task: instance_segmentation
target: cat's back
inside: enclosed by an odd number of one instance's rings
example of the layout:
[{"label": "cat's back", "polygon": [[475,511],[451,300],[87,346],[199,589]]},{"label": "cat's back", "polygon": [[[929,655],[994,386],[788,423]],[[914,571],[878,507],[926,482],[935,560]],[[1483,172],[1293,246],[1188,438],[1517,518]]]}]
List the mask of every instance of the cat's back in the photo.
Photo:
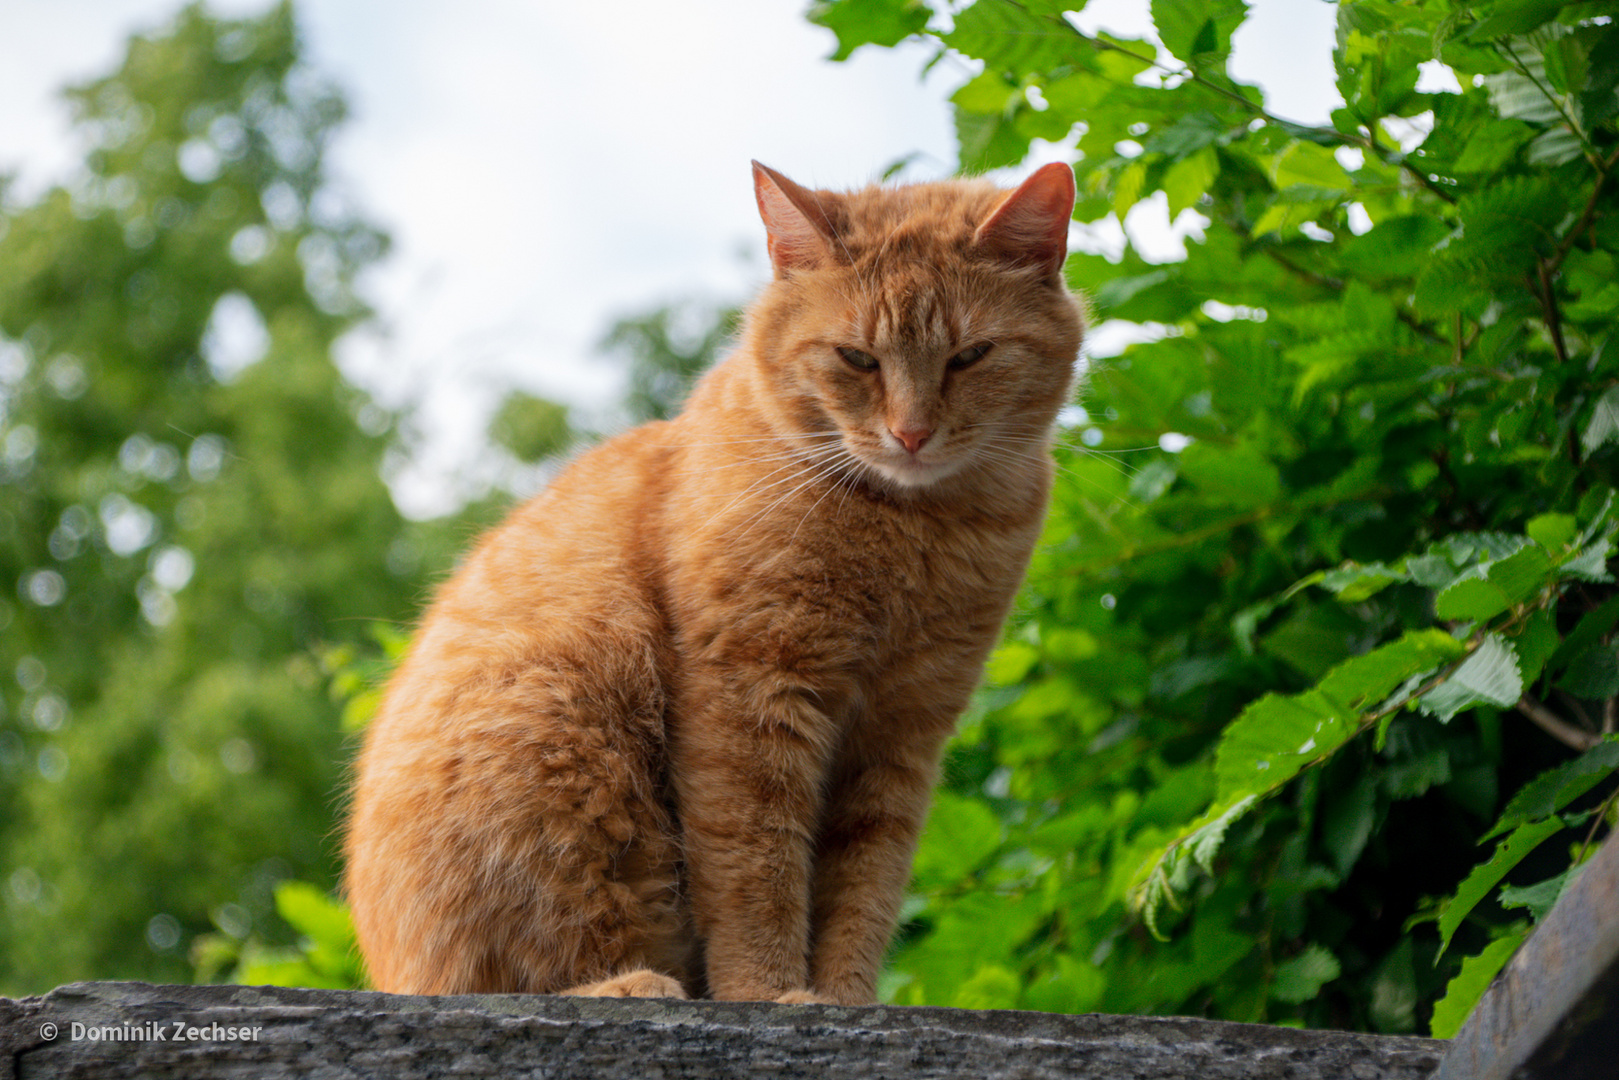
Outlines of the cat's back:
[{"label": "cat's back", "polygon": [[661,538],[662,507],[668,502],[678,444],[672,424],[656,422],[632,430],[586,452],[565,467],[547,487],[514,510],[502,524],[486,533],[439,590],[386,697],[376,723],[384,729],[435,727],[462,711],[469,693],[509,689],[538,670],[571,669],[577,681],[624,686],[629,680],[651,695],[657,680],[658,586],[666,554]]}]

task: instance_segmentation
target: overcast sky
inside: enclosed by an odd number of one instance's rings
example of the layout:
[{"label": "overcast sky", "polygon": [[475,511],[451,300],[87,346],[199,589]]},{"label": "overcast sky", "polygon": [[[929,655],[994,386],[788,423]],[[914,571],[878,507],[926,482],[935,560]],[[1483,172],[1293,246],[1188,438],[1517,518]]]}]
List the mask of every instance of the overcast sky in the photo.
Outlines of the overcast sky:
[{"label": "overcast sky", "polygon": [[[348,343],[340,359],[350,374],[388,403],[424,402],[430,452],[394,486],[404,510],[423,515],[453,506],[453,475],[468,472],[487,409],[513,384],[589,409],[613,398],[619,373],[592,350],[611,318],[686,296],[731,300],[747,295],[767,272],[747,164],[754,157],[809,185],[850,188],[874,179],[894,160],[915,154],[910,179],[947,177],[956,165],[946,97],[971,71],[948,61],[920,80],[926,49],[863,49],[845,64],[829,64],[833,35],[803,20],[804,0],[622,0],[612,4],[527,0],[300,0],[299,10],[311,59],[347,91],[354,111],[331,162],[345,191],[396,240],[393,254],[365,285],[381,316],[376,331]],[[58,88],[111,70],[129,33],[161,26],[180,7],[176,0],[4,0],[0,10],[0,170],[20,172],[22,198],[64,175],[74,161]],[[1331,82],[1332,5],[1318,0],[1259,0],[1236,45],[1236,74],[1274,88],[1270,107],[1291,119],[1320,123],[1337,101]],[[1083,24],[1137,37],[1147,30],[1146,0],[1095,0],[1082,15]],[[224,15],[263,11],[266,0],[215,0],[211,9]]]}]

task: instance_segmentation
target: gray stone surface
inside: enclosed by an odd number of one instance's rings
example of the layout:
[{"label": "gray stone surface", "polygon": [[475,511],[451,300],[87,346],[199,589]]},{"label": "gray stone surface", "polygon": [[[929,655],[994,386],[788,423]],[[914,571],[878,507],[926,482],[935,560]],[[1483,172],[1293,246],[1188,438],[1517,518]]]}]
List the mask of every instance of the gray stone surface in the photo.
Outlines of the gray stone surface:
[{"label": "gray stone surface", "polygon": [[[65,986],[43,997],[0,1001],[0,1080],[43,1077],[352,1078],[482,1077],[614,1080],[675,1080],[737,1077],[974,1078],[1093,1078],[1097,1080],[1315,1080],[1416,1080],[1432,1075],[1445,1044],[1433,1040],[1308,1031],[1198,1020],[882,1007],[864,1008],[519,996],[414,997],[361,992],[220,986],[156,986],[138,983],[84,983]],[[187,1028],[212,1029],[256,1029],[256,1037],[174,1039]],[[91,1030],[113,1027],[124,1039],[91,1038]]]}]

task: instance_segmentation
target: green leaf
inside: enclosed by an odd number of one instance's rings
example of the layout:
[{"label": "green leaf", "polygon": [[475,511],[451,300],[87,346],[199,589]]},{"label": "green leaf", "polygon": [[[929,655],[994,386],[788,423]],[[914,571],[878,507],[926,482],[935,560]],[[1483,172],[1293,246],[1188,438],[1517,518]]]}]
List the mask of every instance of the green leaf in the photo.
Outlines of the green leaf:
[{"label": "green leaf", "polygon": [[1009,104],[1023,97],[1021,90],[996,71],[987,70],[965,84],[952,95],[950,100],[964,111],[979,114],[999,116],[1007,112]]},{"label": "green leaf", "polygon": [[1277,967],[1270,993],[1273,999],[1290,1004],[1299,1004],[1315,998],[1325,984],[1339,977],[1341,970],[1340,964],[1332,953],[1319,944],[1312,944],[1301,953]]},{"label": "green leaf", "polygon": [[1248,447],[1221,447],[1211,443],[1197,442],[1186,448],[1180,455],[1180,470],[1182,477],[1220,502],[1241,507],[1265,505],[1278,498],[1281,491],[1281,481],[1276,465],[1255,449]]},{"label": "green leaf", "polygon": [[1241,0],[1151,0],[1151,14],[1160,38],[1175,57],[1187,63],[1221,57],[1229,53],[1231,36],[1246,16],[1246,3]]},{"label": "green leaf", "polygon": [[309,883],[295,880],[286,880],[277,885],[274,892],[277,913],[292,927],[313,940],[325,942],[344,942],[352,940],[353,930],[346,907],[328,896],[324,891]]},{"label": "green leaf", "polygon": [[1341,663],[1324,677],[1318,688],[1291,697],[1269,694],[1250,705],[1225,731],[1216,751],[1216,773],[1221,802],[1246,794],[1272,791],[1313,761],[1334,752],[1358,730],[1359,714],[1371,710],[1403,683],[1463,653],[1463,646],[1439,630],[1411,631],[1397,641]]},{"label": "green leaf", "polygon": [[1586,613],[1562,642],[1547,663],[1547,668],[1554,672],[1566,667],[1574,657],[1599,643],[1619,622],[1619,594],[1608,599],[1594,609]]},{"label": "green leaf", "polygon": [[1495,940],[1480,953],[1464,960],[1458,973],[1449,982],[1444,996],[1434,1005],[1430,1033],[1433,1038],[1448,1039],[1455,1036],[1496,975],[1516,951],[1528,933],[1526,928],[1514,934]]},{"label": "green leaf", "polygon": [[979,172],[1014,165],[1021,162],[1027,152],[1029,139],[1018,132],[1014,124],[1003,115],[987,115],[970,112],[958,107],[955,111],[956,130],[961,164],[964,170]]},{"label": "green leaf", "polygon": [[1613,644],[1598,644],[1573,657],[1557,686],[1578,697],[1601,701],[1619,694],[1619,656]]},{"label": "green leaf", "polygon": [[1354,785],[1328,799],[1322,808],[1320,822],[1321,843],[1326,850],[1340,878],[1346,876],[1358,860],[1372,833],[1376,820],[1378,780],[1375,774],[1367,773],[1360,777]]},{"label": "green leaf", "polygon": [[1194,206],[1218,176],[1219,172],[1218,156],[1213,147],[1205,147],[1195,153],[1174,163],[1165,173],[1161,185],[1168,199],[1170,220],[1174,219],[1181,211]]},{"label": "green leaf", "polygon": [[[1541,514],[1531,519],[1526,526],[1526,533],[1550,553],[1557,554],[1573,540],[1578,532],[1577,521],[1573,515],[1562,513]],[[1615,407],[1619,407],[1618,399]],[[1615,418],[1619,418],[1618,411]]]},{"label": "green leaf", "polygon": [[1501,889],[1499,900],[1502,907],[1510,909],[1527,908],[1533,920],[1538,924],[1551,909],[1575,877],[1579,874],[1581,867],[1571,866],[1560,874],[1529,886],[1518,888],[1508,886]]},{"label": "green leaf", "polygon": [[1441,620],[1486,620],[1510,607],[1511,601],[1500,588],[1475,571],[1475,576],[1463,576],[1446,587],[1435,600],[1435,614]]},{"label": "green leaf", "polygon": [[1450,167],[1457,173],[1488,173],[1497,171],[1512,161],[1520,147],[1540,134],[1535,127],[1517,120],[1497,120],[1481,126],[1468,141],[1463,152]]},{"label": "green leaf", "polygon": [[940,38],[948,45],[964,55],[980,59],[999,71],[1023,74],[1050,72],[1064,65],[1071,55],[1084,47],[1078,34],[1059,20],[1041,17],[1008,0],[978,0],[954,16],[954,29]]},{"label": "green leaf", "polygon": [[1556,626],[1556,612],[1550,608],[1542,608],[1530,614],[1517,633],[1509,638],[1519,661],[1520,672],[1526,687],[1531,686],[1540,676],[1548,660],[1557,650],[1559,642]]},{"label": "green leaf", "polygon": [[1580,756],[1541,774],[1521,788],[1508,804],[1495,824],[1481,839],[1486,840],[1528,823],[1547,818],[1608,777],[1619,767],[1619,736],[1609,736],[1607,740],[1584,752]]},{"label": "green leaf", "polygon": [[1597,402],[1581,434],[1582,451],[1587,455],[1619,437],[1619,384],[1609,388]]},{"label": "green leaf", "polygon": [[1498,635],[1488,635],[1471,656],[1445,680],[1418,700],[1418,707],[1445,723],[1462,711],[1480,705],[1493,705],[1504,709],[1515,705],[1523,693],[1523,681],[1512,646]]},{"label": "green leaf", "polygon": [[1251,808],[1255,800],[1253,797],[1245,797],[1237,800],[1213,819],[1201,825],[1188,835],[1185,846],[1187,855],[1206,872],[1213,873],[1213,860],[1219,849],[1230,826]]},{"label": "green leaf", "polygon": [[1439,919],[1440,943],[1439,956],[1445,952],[1453,935],[1470,912],[1517,864],[1543,842],[1563,829],[1563,822],[1558,818],[1553,817],[1538,821],[1533,821],[1520,826],[1499,844],[1489,860],[1476,866],[1458,888],[1456,894],[1447,901]]},{"label": "green leaf", "polygon": [[1529,598],[1543,586],[1552,570],[1552,565],[1544,550],[1537,546],[1526,546],[1506,558],[1483,564],[1464,574],[1445,588],[1436,599],[1436,614],[1440,619],[1484,621]]},{"label": "green leaf", "polygon": [[1474,40],[1521,35],[1540,26],[1556,17],[1558,11],[1567,4],[1568,0],[1502,0],[1494,6],[1490,16],[1482,20],[1469,29],[1468,36]]},{"label": "green leaf", "polygon": [[920,0],[825,0],[814,5],[807,14],[808,20],[832,30],[838,37],[838,47],[830,60],[845,61],[860,45],[871,44],[893,46],[912,34],[922,31],[931,15],[928,7]]},{"label": "green leaf", "polygon": [[1296,142],[1276,158],[1272,171],[1272,179],[1278,188],[1303,185],[1330,190],[1347,190],[1352,184],[1347,173],[1328,148],[1307,142]]},{"label": "green leaf", "polygon": [[1319,583],[1334,592],[1340,600],[1346,603],[1357,603],[1377,594],[1389,585],[1412,580],[1408,572],[1379,562],[1362,565],[1352,563],[1327,572],[1322,575]]},{"label": "green leaf", "polygon": [[1013,640],[1003,643],[991,656],[985,668],[986,679],[992,684],[1007,686],[1020,683],[1040,660],[1040,651],[1026,642]]},{"label": "green leaf", "polygon": [[998,849],[1002,834],[1001,824],[994,814],[982,801],[965,798],[948,791],[939,791],[931,810],[913,868],[914,887],[920,890],[937,889],[952,886],[983,864]]},{"label": "green leaf", "polygon": [[1341,746],[1355,731],[1355,717],[1348,709],[1316,689],[1291,697],[1269,694],[1248,706],[1223,733],[1216,755],[1216,773],[1221,801],[1237,795],[1270,791],[1295,775],[1308,764]]}]

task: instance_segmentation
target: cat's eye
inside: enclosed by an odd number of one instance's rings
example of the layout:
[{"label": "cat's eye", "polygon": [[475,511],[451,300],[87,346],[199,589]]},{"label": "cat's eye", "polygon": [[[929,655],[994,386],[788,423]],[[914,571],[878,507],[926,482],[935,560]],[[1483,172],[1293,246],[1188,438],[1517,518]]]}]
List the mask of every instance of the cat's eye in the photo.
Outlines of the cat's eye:
[{"label": "cat's eye", "polygon": [[850,347],[838,347],[836,350],[843,360],[856,369],[863,371],[874,371],[878,369],[879,363],[877,359],[864,351]]},{"label": "cat's eye", "polygon": [[981,343],[963,350],[952,357],[948,362],[948,367],[953,370],[962,370],[977,362],[990,352],[993,347],[993,343]]}]

